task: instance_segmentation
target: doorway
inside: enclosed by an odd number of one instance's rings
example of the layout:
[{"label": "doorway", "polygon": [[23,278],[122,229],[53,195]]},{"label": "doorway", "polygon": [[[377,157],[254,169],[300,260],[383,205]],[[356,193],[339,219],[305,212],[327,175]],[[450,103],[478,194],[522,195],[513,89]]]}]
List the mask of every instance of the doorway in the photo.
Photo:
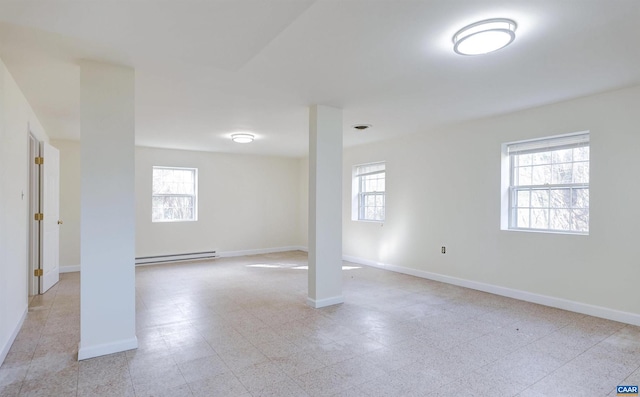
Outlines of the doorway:
[{"label": "doorway", "polygon": [[29,212],[28,216],[29,228],[29,261],[27,278],[29,295],[43,294],[59,281],[59,227],[62,222],[59,218],[59,151],[46,142],[39,142],[29,130]]}]

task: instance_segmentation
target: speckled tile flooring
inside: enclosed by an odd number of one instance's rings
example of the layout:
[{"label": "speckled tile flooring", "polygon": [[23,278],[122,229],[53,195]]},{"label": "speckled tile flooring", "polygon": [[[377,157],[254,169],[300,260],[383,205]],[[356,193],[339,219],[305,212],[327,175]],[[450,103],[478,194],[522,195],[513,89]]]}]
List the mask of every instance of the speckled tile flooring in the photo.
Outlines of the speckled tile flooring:
[{"label": "speckled tile flooring", "polygon": [[306,253],[292,252],[137,268],[137,350],[76,362],[79,337],[79,273],[61,274],[61,281],[50,291],[31,300],[28,316],[0,371],[0,396],[339,396],[614,396],[617,384],[640,385],[640,328],[386,271],[348,264],[343,273],[346,304],[316,310],[306,306]]}]

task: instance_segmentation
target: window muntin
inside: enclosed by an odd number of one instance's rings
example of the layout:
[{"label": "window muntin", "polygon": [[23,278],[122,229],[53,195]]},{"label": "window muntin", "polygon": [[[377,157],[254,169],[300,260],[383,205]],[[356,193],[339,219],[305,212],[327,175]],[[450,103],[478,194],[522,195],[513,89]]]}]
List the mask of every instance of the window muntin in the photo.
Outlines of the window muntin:
[{"label": "window muntin", "polygon": [[162,167],[154,166],[153,171],[152,196],[152,222],[159,222],[192,221],[197,221],[197,168]]},{"label": "window muntin", "polygon": [[532,230],[582,234],[589,234],[589,134],[587,133],[516,143],[507,145],[507,152],[510,158],[509,217],[509,229]]},{"label": "window muntin", "polygon": [[374,221],[383,222],[385,218],[385,162],[354,166],[354,183],[357,184],[357,219],[365,221]]}]

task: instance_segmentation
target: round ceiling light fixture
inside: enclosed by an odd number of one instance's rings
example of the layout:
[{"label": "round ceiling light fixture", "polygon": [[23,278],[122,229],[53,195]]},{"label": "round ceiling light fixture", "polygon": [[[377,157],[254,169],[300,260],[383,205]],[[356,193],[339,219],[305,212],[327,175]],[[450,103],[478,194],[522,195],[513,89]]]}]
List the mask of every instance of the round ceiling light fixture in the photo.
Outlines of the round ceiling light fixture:
[{"label": "round ceiling light fixture", "polygon": [[461,55],[480,55],[496,51],[509,45],[515,38],[515,32],[517,28],[516,22],[509,19],[497,18],[495,19],[488,19],[471,24],[459,30],[453,37],[454,51]]},{"label": "round ceiling light fixture", "polygon": [[232,134],[231,137],[232,141],[236,143],[250,143],[254,141],[254,135],[246,133],[238,133],[236,134]]},{"label": "round ceiling light fixture", "polygon": [[372,127],[372,125],[370,124],[356,124],[351,127],[355,129],[355,130],[362,131],[363,131]]}]

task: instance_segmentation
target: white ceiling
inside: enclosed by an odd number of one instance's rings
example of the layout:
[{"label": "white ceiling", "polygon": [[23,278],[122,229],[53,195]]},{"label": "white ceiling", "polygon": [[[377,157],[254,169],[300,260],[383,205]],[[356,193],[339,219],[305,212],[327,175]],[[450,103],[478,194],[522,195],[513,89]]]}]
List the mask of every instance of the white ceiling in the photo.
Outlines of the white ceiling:
[{"label": "white ceiling", "polygon": [[[145,146],[227,152],[298,156],[307,154],[308,106],[317,103],[344,108],[344,143],[348,146],[429,130],[450,124],[499,114],[640,83],[640,0],[439,0],[213,0],[209,1],[81,0],[0,0],[0,54],[52,139],[80,139],[78,59],[93,59],[131,66],[136,70],[136,144]],[[479,19],[508,17],[519,23],[514,44],[486,56],[466,57],[453,53],[451,38],[458,29]],[[258,139],[250,145],[233,144],[228,137],[232,132],[253,132]],[[356,123],[373,123],[374,128],[361,133],[349,128]]]}]

